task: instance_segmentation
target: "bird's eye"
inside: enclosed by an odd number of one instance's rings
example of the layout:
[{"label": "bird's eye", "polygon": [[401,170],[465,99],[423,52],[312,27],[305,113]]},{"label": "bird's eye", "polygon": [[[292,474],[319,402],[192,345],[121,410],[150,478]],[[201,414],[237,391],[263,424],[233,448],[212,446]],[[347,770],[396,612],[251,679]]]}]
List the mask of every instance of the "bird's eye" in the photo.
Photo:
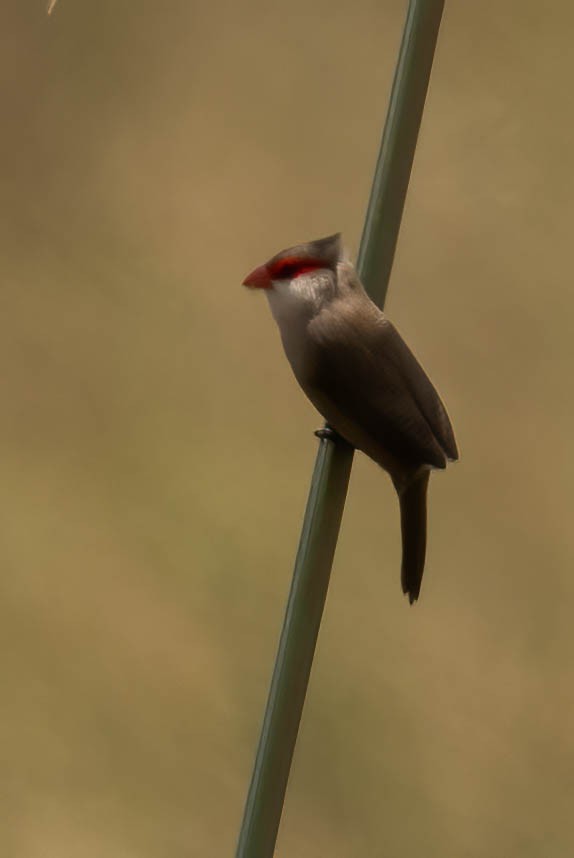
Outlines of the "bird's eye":
[{"label": "bird's eye", "polygon": [[276,272],[278,279],[291,279],[301,272],[302,265],[292,262],[284,262],[279,265]]},{"label": "bird's eye", "polygon": [[271,271],[273,279],[282,280],[292,279],[306,273],[325,267],[324,263],[317,260],[309,259],[302,259],[286,258],[275,264]]}]

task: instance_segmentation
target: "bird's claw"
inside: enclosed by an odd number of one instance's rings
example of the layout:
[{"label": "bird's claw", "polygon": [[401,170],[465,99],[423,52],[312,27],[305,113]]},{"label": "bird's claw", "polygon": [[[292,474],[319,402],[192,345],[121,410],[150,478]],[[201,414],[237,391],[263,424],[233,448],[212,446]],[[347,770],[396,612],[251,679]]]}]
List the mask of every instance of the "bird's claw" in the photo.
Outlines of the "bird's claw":
[{"label": "bird's claw", "polygon": [[322,440],[329,440],[334,442],[340,437],[330,426],[326,426],[314,431],[314,435]]}]

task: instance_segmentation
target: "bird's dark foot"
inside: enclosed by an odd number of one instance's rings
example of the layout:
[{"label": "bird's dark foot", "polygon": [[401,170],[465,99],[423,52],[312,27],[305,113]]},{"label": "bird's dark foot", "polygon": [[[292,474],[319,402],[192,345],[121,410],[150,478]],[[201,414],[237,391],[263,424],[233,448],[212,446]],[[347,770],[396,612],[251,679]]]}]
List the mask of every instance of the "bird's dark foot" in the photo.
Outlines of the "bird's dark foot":
[{"label": "bird's dark foot", "polygon": [[336,431],[328,426],[326,426],[320,429],[314,431],[314,435],[322,440],[329,440],[334,442],[341,438]]}]

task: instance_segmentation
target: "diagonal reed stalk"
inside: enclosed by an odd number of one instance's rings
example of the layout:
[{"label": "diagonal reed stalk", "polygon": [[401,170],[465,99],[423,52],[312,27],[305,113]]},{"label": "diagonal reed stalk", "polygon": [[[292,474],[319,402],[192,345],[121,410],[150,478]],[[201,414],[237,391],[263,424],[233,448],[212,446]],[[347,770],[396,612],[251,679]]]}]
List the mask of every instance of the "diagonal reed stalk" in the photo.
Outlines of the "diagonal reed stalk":
[{"label": "diagonal reed stalk", "polygon": [[[235,858],[272,858],[274,851],[288,779],[329,581],[332,563],[344,507],[353,456],[353,449],[339,438],[326,436],[321,439],[313,474],[284,622]],[[358,257],[357,269],[366,289],[381,308],[384,304],[429,81],[444,0],[410,0]]]}]

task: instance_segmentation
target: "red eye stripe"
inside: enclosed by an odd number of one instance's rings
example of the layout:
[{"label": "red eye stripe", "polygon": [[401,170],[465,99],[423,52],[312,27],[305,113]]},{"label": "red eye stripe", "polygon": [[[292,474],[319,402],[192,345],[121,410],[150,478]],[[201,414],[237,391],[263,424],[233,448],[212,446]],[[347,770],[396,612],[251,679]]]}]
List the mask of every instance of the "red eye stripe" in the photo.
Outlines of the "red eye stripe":
[{"label": "red eye stripe", "polygon": [[308,258],[286,257],[272,264],[269,270],[271,279],[275,280],[288,279],[293,279],[305,273],[326,267],[325,262]]}]

